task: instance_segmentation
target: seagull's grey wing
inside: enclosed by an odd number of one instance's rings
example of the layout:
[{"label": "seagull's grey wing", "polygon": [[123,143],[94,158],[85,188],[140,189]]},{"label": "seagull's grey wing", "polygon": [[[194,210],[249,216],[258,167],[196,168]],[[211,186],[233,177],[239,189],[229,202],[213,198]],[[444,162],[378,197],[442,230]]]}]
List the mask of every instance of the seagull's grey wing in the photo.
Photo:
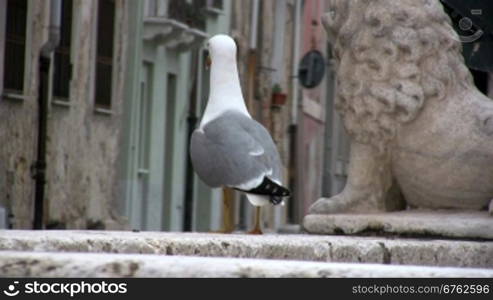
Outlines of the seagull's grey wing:
[{"label": "seagull's grey wing", "polygon": [[227,112],[210,122],[202,130],[197,130],[193,133],[191,141],[191,157],[194,168],[199,177],[206,183],[212,187],[227,186],[248,190],[262,183],[264,176],[270,174],[274,180],[280,180],[280,164],[279,155],[272,139],[265,128],[257,122],[240,113],[232,112]]},{"label": "seagull's grey wing", "polygon": [[282,179],[282,165],[279,153],[277,148],[271,136],[265,127],[256,121],[249,118],[246,117],[239,119],[239,124],[264,150],[263,154],[257,158],[263,161],[265,167],[272,172],[267,176],[276,182],[280,183]]}]

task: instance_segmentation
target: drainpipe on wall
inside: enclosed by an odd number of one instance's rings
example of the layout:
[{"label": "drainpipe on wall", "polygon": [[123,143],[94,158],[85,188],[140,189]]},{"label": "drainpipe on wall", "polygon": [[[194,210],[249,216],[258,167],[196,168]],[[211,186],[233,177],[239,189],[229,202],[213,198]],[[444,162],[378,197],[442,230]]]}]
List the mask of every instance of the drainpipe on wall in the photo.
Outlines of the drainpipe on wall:
[{"label": "drainpipe on wall", "polygon": [[49,97],[48,93],[49,75],[49,69],[51,62],[51,55],[59,43],[60,37],[61,11],[61,0],[50,0],[50,15],[49,34],[48,39],[41,48],[39,59],[39,69],[38,102],[39,106],[38,111],[38,132],[37,159],[34,165],[35,193],[34,208],[34,216],[33,229],[43,229],[44,199],[46,179],[46,171],[47,165],[46,158],[47,136],[48,99]]},{"label": "drainpipe on wall", "polygon": [[297,158],[298,150],[297,152],[298,138],[298,119],[299,95],[298,75],[297,77],[298,69],[300,37],[301,11],[302,0],[296,0],[294,16],[294,28],[293,49],[291,79],[291,114],[289,130],[290,139],[289,180],[289,184],[292,190],[293,197],[291,199],[288,211],[288,223],[297,223],[298,215],[298,203],[300,199],[296,199],[297,194],[297,188],[296,183],[298,159]]},{"label": "drainpipe on wall", "polygon": [[250,49],[256,49],[257,47],[257,37],[258,27],[259,7],[259,0],[254,0],[252,5],[251,26],[251,32],[249,46]]},{"label": "drainpipe on wall", "polygon": [[253,111],[255,89],[254,88],[255,78],[257,59],[257,44],[258,30],[259,4],[259,0],[254,0],[252,4],[251,25],[249,45],[248,55],[247,78],[247,96],[248,94],[247,102],[247,106],[250,111]]},{"label": "drainpipe on wall", "polygon": [[[197,90],[200,79],[198,75],[198,69],[202,66],[198,64],[192,64],[191,72],[192,74],[192,88],[190,93],[190,97],[187,121],[187,152],[185,182],[185,197],[184,202],[183,231],[188,232],[193,230],[194,192],[195,182],[194,177],[194,172],[190,155],[190,143],[193,132],[197,125],[198,120],[197,105]],[[192,62],[198,62],[202,52],[200,48],[193,50],[191,56]]]},{"label": "drainpipe on wall", "polygon": [[301,12],[301,8],[302,0],[296,0],[295,13],[294,28],[293,51],[292,74],[292,95],[291,120],[291,125],[296,125],[298,116],[298,94],[299,90],[298,79],[297,73],[298,73],[299,50],[300,36]]}]

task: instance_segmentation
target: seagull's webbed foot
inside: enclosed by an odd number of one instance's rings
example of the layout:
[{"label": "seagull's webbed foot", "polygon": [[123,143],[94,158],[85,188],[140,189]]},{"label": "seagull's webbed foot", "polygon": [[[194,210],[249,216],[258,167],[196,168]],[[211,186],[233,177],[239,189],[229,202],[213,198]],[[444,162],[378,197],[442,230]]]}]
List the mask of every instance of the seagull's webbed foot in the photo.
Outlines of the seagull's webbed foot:
[{"label": "seagull's webbed foot", "polygon": [[254,228],[250,231],[249,230],[248,234],[257,235],[262,235],[263,233],[261,229],[256,227]]},{"label": "seagull's webbed foot", "polygon": [[231,228],[222,228],[216,231],[210,231],[210,233],[225,234],[230,234],[235,230]]}]

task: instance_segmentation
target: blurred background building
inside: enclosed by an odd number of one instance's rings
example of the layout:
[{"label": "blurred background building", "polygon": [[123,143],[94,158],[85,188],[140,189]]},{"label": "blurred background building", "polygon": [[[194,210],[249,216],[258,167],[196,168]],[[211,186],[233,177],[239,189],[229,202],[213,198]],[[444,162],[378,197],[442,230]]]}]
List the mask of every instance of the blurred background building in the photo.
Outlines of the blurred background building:
[{"label": "blurred background building", "polygon": [[[2,145],[0,152],[0,204],[8,210],[10,226],[17,228],[32,228],[34,224],[45,227],[87,228],[107,220],[115,220],[115,208],[119,198],[117,171],[120,164],[118,157],[120,152],[123,121],[122,117],[129,45],[130,20],[138,16],[130,8],[133,1],[58,1],[2,0],[0,4],[0,87],[0,138]],[[54,41],[59,41],[58,46],[41,60],[42,47],[47,50]]]},{"label": "blurred background building", "polygon": [[[333,104],[335,81],[330,48],[320,18],[328,9],[328,0],[233,1],[229,0],[97,0],[0,0],[0,208],[8,219],[5,226],[13,228],[90,228],[183,231],[207,231],[220,229],[222,209],[222,191],[209,189],[193,172],[188,155],[189,136],[200,120],[208,98],[208,72],[205,67],[205,41],[217,33],[231,34],[238,46],[238,64],[245,101],[253,117],[269,129],[279,149],[285,169],[285,181],[294,192],[284,206],[268,207],[263,215],[264,228],[275,232],[300,223],[310,204],[320,197],[334,195],[344,186],[347,170],[348,142]],[[236,228],[240,230],[251,227],[253,208],[238,193],[233,204]],[[492,80],[487,71],[476,76],[487,94]],[[57,47],[48,52],[50,42],[56,42]]]}]

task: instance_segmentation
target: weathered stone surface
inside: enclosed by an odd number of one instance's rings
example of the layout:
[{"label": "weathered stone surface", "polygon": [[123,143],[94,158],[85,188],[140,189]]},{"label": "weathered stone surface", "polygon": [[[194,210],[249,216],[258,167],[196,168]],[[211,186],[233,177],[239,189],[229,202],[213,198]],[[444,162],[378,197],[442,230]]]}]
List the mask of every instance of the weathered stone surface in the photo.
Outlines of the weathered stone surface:
[{"label": "weathered stone surface", "polygon": [[[129,20],[133,15],[126,12],[131,1],[115,1],[116,12],[115,21],[114,52],[115,61],[112,73],[114,84],[112,88],[111,115],[95,113],[95,95],[93,87],[95,79],[93,54],[96,46],[96,19],[97,1],[73,1],[74,28],[71,61],[73,65],[70,82],[70,101],[58,101],[53,97],[48,113],[47,166],[46,172],[48,181],[46,187],[45,224],[51,226],[55,224],[69,228],[86,228],[90,220],[112,223],[122,223],[119,228],[124,228],[124,219],[116,217],[124,204],[118,194],[119,180],[117,173],[122,163],[120,155],[123,122],[122,115],[125,87],[130,84],[125,79],[128,58],[127,51],[129,44],[134,37],[129,35]],[[11,215],[11,221],[14,228],[32,228],[34,191],[33,172],[32,167],[36,161],[36,152],[38,140],[38,117],[39,109],[38,96],[39,74],[38,62],[40,51],[48,36],[50,15],[49,10],[49,1],[36,1],[29,4],[29,12],[26,25],[29,38],[29,45],[26,50],[25,85],[23,93],[18,94],[22,99],[15,99],[11,96],[6,98],[0,86],[0,140],[4,141],[0,151],[0,204],[6,207]],[[3,50],[0,54],[3,60]],[[4,72],[2,67],[0,73]]]},{"label": "weathered stone surface", "polygon": [[304,226],[305,230],[311,233],[324,234],[347,234],[347,235],[368,233],[379,234],[392,234],[404,236],[441,237],[445,237],[461,239],[482,239],[493,240],[493,219],[485,212],[458,212],[436,211],[402,211],[402,212],[363,214],[308,215],[304,220]]},{"label": "weathered stone surface", "polygon": [[334,104],[340,112],[351,141],[347,184],[341,193],[330,198],[321,198],[310,207],[311,214],[328,214],[351,211],[385,211],[402,209],[406,207],[429,208],[433,209],[486,210],[493,197],[493,129],[493,102],[477,89],[461,54],[461,41],[439,1],[417,0],[340,1],[330,0],[329,11],[323,18],[324,27],[332,40],[338,85]]},{"label": "weathered stone surface", "polygon": [[45,277],[493,277],[493,270],[465,268],[447,268],[408,266],[393,266],[369,264],[351,264],[251,259],[196,257],[147,255],[76,253],[60,253],[56,254],[41,252],[13,252],[7,251],[0,254],[0,276]]},{"label": "weathered stone surface", "polygon": [[369,237],[324,236],[306,235],[266,235],[262,236],[189,233],[82,231],[13,231],[5,230],[0,232],[0,250],[8,251],[71,252],[135,253],[194,256],[204,256],[296,260],[331,262],[351,262],[392,264],[493,268],[493,242],[429,240],[403,239],[398,240]]}]

